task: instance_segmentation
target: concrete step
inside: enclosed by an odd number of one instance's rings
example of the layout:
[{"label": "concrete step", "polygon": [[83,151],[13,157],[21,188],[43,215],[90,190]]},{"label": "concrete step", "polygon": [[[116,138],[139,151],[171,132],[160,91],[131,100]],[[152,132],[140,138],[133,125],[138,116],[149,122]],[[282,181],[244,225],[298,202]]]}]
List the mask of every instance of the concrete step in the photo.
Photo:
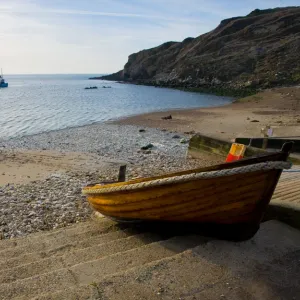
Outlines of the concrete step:
[{"label": "concrete step", "polygon": [[[215,297],[210,299],[222,299],[222,295],[230,289],[223,278],[227,271],[199,257],[193,253],[193,250],[188,250],[182,253],[169,257],[158,260],[106,277],[99,281],[96,281],[88,285],[81,286],[74,288],[70,288],[52,293],[36,296],[31,300],[50,300],[63,299],[67,300],[80,299],[123,299],[171,299],[187,299],[188,296],[194,295],[202,291],[219,288],[213,292]],[[238,279],[231,276],[225,278],[236,286]],[[190,299],[208,299],[204,297],[202,297]],[[229,299],[244,299],[233,297]]]},{"label": "concrete step", "polygon": [[7,283],[41,274],[64,268],[73,266],[73,265],[97,259],[117,253],[125,251],[158,241],[162,239],[161,235],[149,233],[140,234],[117,240],[104,243],[90,247],[68,252],[61,256],[52,256],[40,260],[36,256],[33,261],[33,262],[25,264],[22,260],[19,261],[19,265],[13,268],[0,270],[0,283]]},{"label": "concrete step", "polygon": [[172,256],[195,246],[203,242],[203,238],[198,236],[187,236],[183,237],[175,237],[164,241],[156,242],[136,248],[94,260],[75,265],[69,268],[62,268],[54,271],[15,281],[11,283],[4,283],[0,285],[0,299],[12,299],[16,297],[30,298],[42,293],[53,293],[60,290],[77,287],[81,285],[88,285],[101,280],[106,276],[128,269],[149,263],[150,262]]},{"label": "concrete step", "polygon": [[0,240],[0,252],[7,249],[11,248],[20,247],[26,247],[35,245],[46,241],[48,242],[60,240],[64,240],[66,241],[71,240],[77,237],[80,238],[96,235],[100,232],[110,231],[114,230],[114,227],[118,227],[118,224],[108,219],[103,218],[98,221],[94,221],[94,220],[70,226],[60,229],[55,230],[48,232],[40,232],[29,235],[25,237],[21,237],[12,239]]},{"label": "concrete step", "polygon": [[103,234],[99,233],[99,235],[80,240],[74,238],[71,242],[65,243],[62,241],[50,243],[45,243],[41,244],[41,246],[31,249],[32,252],[25,247],[18,247],[5,250],[1,252],[0,263],[0,269],[4,270],[17,267],[18,266],[54,256],[61,256],[75,250],[88,248],[94,246],[121,239],[140,233],[140,231],[136,231],[133,229],[128,228],[128,229],[110,232]]},{"label": "concrete step", "polygon": [[[222,299],[238,300],[242,299],[259,300],[299,299],[300,291],[300,270],[299,266],[300,252],[300,231],[275,221],[270,221],[262,224],[260,231],[249,241],[237,243],[214,240],[201,242],[194,248],[141,265],[126,270],[125,268],[118,273],[107,276],[98,281],[96,275],[93,281],[88,284],[71,287],[50,293],[37,295],[31,300],[51,300],[62,299],[66,300],[103,299],[117,300],[134,299],[165,299],[169,300],[180,299],[190,300],[199,299],[209,300]],[[280,241],[276,241],[280,232]]]}]

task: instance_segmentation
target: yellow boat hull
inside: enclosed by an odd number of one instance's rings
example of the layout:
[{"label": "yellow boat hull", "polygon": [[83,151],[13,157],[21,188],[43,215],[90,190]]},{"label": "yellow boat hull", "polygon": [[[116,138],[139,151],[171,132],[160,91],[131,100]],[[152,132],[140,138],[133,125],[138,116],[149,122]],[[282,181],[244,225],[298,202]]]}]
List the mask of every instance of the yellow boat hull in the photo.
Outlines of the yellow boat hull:
[{"label": "yellow boat hull", "polygon": [[188,174],[235,168],[269,161],[285,161],[290,151],[286,151],[264,156],[242,160],[201,169],[191,170],[157,177],[140,179],[127,182],[119,182],[107,185],[95,185],[84,188],[88,201],[95,210],[106,216],[122,220],[168,221],[177,222],[226,224],[252,224],[255,228],[259,225],[270,201],[282,171],[277,169],[258,171],[214,178],[203,178],[170,184],[119,191],[119,190],[101,194],[101,189],[128,186],[136,183],[152,181],[157,179],[168,178]]},{"label": "yellow boat hull", "polygon": [[256,217],[254,215],[255,208],[264,197],[265,189],[268,184],[273,181],[279,171],[273,170],[268,172],[255,172],[241,180],[240,175],[228,176],[228,177],[209,179],[204,179],[183,183],[174,184],[167,186],[163,186],[130,191],[125,191],[106,194],[96,194],[88,195],[88,200],[94,209],[105,215],[116,218],[123,219],[131,219],[196,222],[208,222],[229,224],[239,222],[249,221]]}]

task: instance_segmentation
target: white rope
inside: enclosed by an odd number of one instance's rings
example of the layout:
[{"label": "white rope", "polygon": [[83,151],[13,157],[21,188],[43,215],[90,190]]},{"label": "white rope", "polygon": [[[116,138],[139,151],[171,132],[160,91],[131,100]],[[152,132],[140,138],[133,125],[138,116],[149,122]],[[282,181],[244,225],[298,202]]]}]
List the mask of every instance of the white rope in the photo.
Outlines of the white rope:
[{"label": "white rope", "polygon": [[269,161],[251,165],[228,169],[213,171],[197,173],[193,173],[185,175],[176,176],[164,178],[148,181],[143,182],[124,185],[119,186],[95,189],[84,189],[82,194],[103,194],[115,192],[120,191],[126,191],[145,188],[164,185],[176,183],[180,183],[189,181],[197,179],[204,179],[221,177],[247,173],[252,172],[269,170],[276,169],[287,169],[291,168],[292,163],[283,161]]}]

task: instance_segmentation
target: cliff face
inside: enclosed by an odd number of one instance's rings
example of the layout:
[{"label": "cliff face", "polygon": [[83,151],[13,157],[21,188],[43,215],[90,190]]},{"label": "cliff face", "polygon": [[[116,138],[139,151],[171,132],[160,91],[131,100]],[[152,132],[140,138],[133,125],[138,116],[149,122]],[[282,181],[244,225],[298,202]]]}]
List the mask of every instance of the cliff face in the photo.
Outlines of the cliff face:
[{"label": "cliff face", "polygon": [[101,77],[101,79],[116,80],[155,85],[179,87],[222,87],[236,89],[248,87],[267,87],[285,84],[300,84],[300,7],[288,7],[279,9],[261,10],[256,10],[244,17],[239,17],[223,20],[215,30],[195,38],[188,38],[181,42],[167,42],[157,47],[131,54],[123,70],[111,75]]}]

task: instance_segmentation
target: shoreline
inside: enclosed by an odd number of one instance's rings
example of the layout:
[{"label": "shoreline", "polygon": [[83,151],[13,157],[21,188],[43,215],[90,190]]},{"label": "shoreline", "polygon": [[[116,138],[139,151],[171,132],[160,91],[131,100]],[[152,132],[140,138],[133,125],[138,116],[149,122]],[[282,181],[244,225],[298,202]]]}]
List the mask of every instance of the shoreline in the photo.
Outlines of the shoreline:
[{"label": "shoreline", "polygon": [[[17,139],[25,137],[37,136],[41,134],[45,134],[49,133],[50,134],[53,132],[57,132],[72,129],[81,128],[98,125],[97,126],[108,124],[116,124],[121,120],[146,114],[150,114],[158,112],[167,112],[171,110],[169,108],[165,108],[158,111],[155,110],[150,112],[140,113],[135,113],[123,116],[117,117],[102,121],[95,121],[91,123],[87,124],[71,126],[63,127],[63,128],[47,130],[34,133],[13,136],[7,137],[1,137],[0,135],[0,143],[3,142],[14,139]],[[211,106],[197,106],[190,108],[175,108],[171,109],[172,111],[191,110],[204,108],[221,107],[229,105],[229,104],[233,102],[228,103],[222,105],[219,104]],[[234,97],[224,96],[218,96],[220,97],[227,98],[231,98],[231,101],[235,101]],[[1,148],[1,143],[0,145],[0,150]],[[190,92],[192,91],[188,91],[186,92]]]},{"label": "shoreline", "polygon": [[[123,118],[119,120],[110,122],[113,124],[143,126],[153,128],[170,130],[182,133],[196,132],[223,140],[232,141],[237,137],[261,137],[261,128],[269,124],[274,130],[274,137],[283,136],[300,136],[300,86],[280,88],[266,90],[255,95],[237,100],[232,103],[222,106],[201,108],[160,111]],[[164,120],[161,118],[169,115],[173,116],[171,120]]]},{"label": "shoreline", "polygon": [[[80,127],[101,124],[118,124],[124,120],[130,119],[132,118],[161,113],[169,114],[171,112],[192,111],[202,109],[207,109],[212,108],[210,109],[217,108],[222,108],[230,105],[237,101],[235,98],[231,103],[227,103],[222,105],[215,105],[207,107],[199,106],[188,108],[175,108],[171,109],[165,108],[167,109],[156,110],[149,112],[144,113],[140,113],[124,116],[118,117],[113,119],[101,122],[96,122],[92,124],[83,125],[77,127]],[[131,124],[134,126],[139,126],[139,124],[135,125],[136,124]],[[76,127],[69,127],[72,128],[76,128],[77,126]],[[60,129],[58,130],[62,130],[64,129]],[[223,96],[226,97],[228,96]]]},{"label": "shoreline", "polygon": [[[46,131],[42,131],[37,133],[27,134],[18,136],[6,137],[0,137],[0,150],[1,148],[1,142],[3,142],[15,139],[19,139],[25,137],[29,137],[38,136],[42,134],[49,134],[62,131],[76,129],[88,127],[93,126],[99,126],[103,125],[104,126],[107,124],[118,124],[118,122],[135,117],[137,117],[149,114],[160,113],[167,113],[171,111],[178,111],[193,110],[197,109],[214,108],[222,107],[230,105],[232,103],[207,107],[203,107],[185,108],[175,108],[171,110],[169,109],[163,109],[158,111],[154,111],[145,113],[135,114],[119,117],[112,119],[104,121],[96,121],[92,123],[88,124],[81,125],[75,126],[70,126],[63,128]],[[132,124],[135,126],[140,127],[137,125]]]},{"label": "shoreline", "polygon": [[110,79],[104,78],[108,76],[103,76],[101,77],[94,77],[88,78],[88,80],[99,81],[99,80],[104,81],[116,82],[120,84],[125,84],[143,86],[148,86],[158,88],[166,88],[175,90],[179,90],[189,92],[208,94],[212,95],[230,97],[236,98],[237,97],[244,97],[253,95],[257,93],[261,88],[250,87],[236,88],[232,88],[224,86],[207,86],[197,87],[189,86],[186,84],[181,85],[177,84],[160,83],[160,84],[154,82],[141,80],[135,81],[127,81],[116,79]]}]

